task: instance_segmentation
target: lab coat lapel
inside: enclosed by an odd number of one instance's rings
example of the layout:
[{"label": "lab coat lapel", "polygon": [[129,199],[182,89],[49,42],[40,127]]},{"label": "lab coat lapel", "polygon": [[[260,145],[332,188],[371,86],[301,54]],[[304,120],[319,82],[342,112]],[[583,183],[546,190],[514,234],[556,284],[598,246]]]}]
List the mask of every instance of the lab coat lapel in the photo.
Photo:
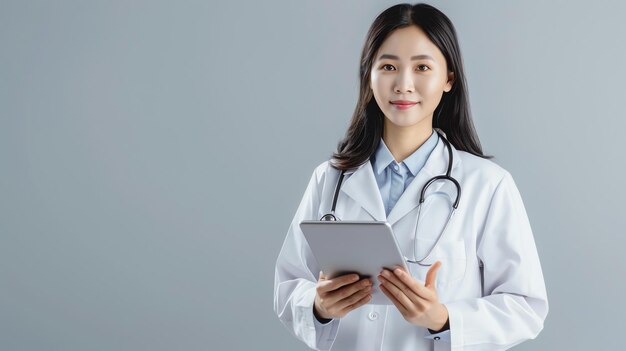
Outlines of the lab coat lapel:
[{"label": "lab coat lapel", "polygon": [[[449,156],[447,148],[440,137],[438,142],[427,160],[425,164],[402,194],[389,214],[387,221],[391,226],[419,205],[420,194],[423,187],[432,177],[445,174],[447,170]],[[456,196],[456,191],[454,186],[450,181],[438,180],[430,185],[425,194],[425,198],[431,193],[441,190],[442,186],[446,186],[446,192],[452,196]],[[460,162],[457,150],[451,145],[453,156],[452,177],[455,177],[454,171]]]},{"label": "lab coat lapel", "polygon": [[385,221],[386,217],[381,195],[375,178],[370,160],[369,160],[362,165],[348,176],[348,172],[346,172],[346,177],[340,189],[354,200],[377,221]]}]

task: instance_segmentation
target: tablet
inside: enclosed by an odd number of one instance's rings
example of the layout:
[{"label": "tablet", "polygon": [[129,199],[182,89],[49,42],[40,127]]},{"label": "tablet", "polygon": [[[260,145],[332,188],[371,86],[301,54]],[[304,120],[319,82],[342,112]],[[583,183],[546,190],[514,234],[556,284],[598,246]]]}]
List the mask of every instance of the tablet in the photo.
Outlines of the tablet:
[{"label": "tablet", "polygon": [[331,278],[350,273],[357,273],[363,278],[371,278],[374,288],[371,299],[367,304],[388,305],[393,304],[379,288],[378,275],[384,267],[392,270],[396,266],[400,266],[409,272],[405,259],[400,250],[390,225],[385,221],[312,221],[308,220],[300,222],[300,227],[321,269],[326,276]]}]

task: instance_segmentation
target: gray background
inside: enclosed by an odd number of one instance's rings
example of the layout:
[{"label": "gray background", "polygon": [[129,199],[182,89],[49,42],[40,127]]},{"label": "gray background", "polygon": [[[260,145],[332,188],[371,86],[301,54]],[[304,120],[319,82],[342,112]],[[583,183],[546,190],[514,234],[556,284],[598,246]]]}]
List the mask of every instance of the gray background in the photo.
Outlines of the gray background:
[{"label": "gray background", "polygon": [[[307,350],[280,324],[272,309],[274,263],[314,166],[328,158],[346,129],[357,99],[358,59],[369,26],[377,14],[397,1],[239,1],[227,2],[177,1],[0,1],[0,350]],[[513,174],[528,210],[544,272],[551,309],[539,338],[522,344],[515,350],[618,350],[624,326],[625,228],[622,141],[625,125],[623,111],[626,49],[621,42],[626,30],[624,2],[520,1],[430,1],[451,18],[458,32],[466,68],[474,120],[485,151]]]}]

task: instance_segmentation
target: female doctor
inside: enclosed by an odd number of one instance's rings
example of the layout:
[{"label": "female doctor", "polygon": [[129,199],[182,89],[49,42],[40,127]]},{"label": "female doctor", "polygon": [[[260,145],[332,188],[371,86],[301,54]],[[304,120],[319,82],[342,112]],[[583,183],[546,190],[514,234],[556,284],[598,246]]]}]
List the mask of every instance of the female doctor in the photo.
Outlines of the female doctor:
[{"label": "female doctor", "polygon": [[[471,119],[465,78],[459,46],[454,27],[445,15],[428,4],[399,4],[384,11],[377,17],[369,30],[361,58],[359,99],[349,129],[332,158],[316,167],[290,226],[276,263],[274,290],[274,309],[282,323],[299,339],[311,348],[322,350],[504,350],[539,335],[548,311],[548,301],[541,267],[529,221],[519,192],[510,173],[484,156]],[[391,225],[400,249],[407,258],[408,272],[400,268],[380,271],[376,283],[393,305],[369,305],[374,281],[351,274],[328,278],[321,271],[299,227],[301,220],[330,219],[361,220],[386,221]],[[349,250],[360,250],[356,242]]]}]

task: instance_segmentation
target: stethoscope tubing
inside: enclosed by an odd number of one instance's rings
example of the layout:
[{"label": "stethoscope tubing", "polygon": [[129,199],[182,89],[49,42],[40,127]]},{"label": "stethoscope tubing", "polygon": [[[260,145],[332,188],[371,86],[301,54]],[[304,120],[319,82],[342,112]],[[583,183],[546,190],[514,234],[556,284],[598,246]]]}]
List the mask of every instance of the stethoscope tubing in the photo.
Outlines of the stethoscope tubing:
[{"label": "stethoscope tubing", "polygon": [[[429,257],[443,236],[447,229],[451,219],[458,207],[460,201],[461,191],[461,187],[458,181],[454,178],[451,175],[453,160],[453,155],[451,146],[448,140],[438,131],[437,131],[448,150],[448,163],[445,175],[436,176],[427,181],[421,190],[420,195],[415,235],[414,252],[414,258],[416,258],[417,244],[417,228],[418,228],[422,205],[425,200],[425,193],[428,187],[433,183],[439,180],[447,180],[452,182],[455,186],[457,190],[457,196],[452,206],[452,210],[450,213],[442,231],[439,235],[433,246],[425,256],[421,260],[413,259],[414,260],[408,259],[405,255],[405,260],[410,263],[414,263],[424,266],[430,266],[433,264],[428,264],[420,263],[424,260]],[[337,221],[338,219],[335,215],[335,211],[339,193],[343,179],[344,181],[345,170],[342,170],[340,176],[336,185],[332,203],[331,212],[326,214],[320,218],[320,221]]]}]

